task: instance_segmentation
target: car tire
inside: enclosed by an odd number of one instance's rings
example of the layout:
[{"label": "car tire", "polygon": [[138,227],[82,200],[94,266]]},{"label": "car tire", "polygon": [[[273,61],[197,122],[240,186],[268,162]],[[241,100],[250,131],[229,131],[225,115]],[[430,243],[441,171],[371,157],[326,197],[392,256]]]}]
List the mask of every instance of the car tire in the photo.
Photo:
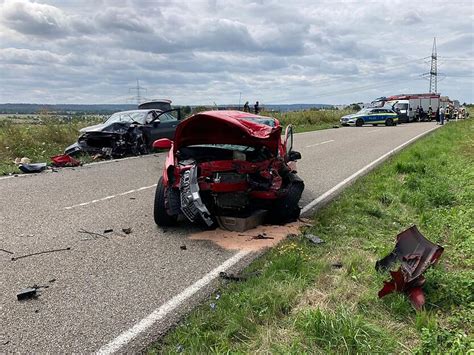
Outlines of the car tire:
[{"label": "car tire", "polygon": [[301,209],[298,204],[304,189],[304,183],[299,177],[292,173],[292,178],[288,185],[287,190],[287,194],[282,198],[276,201],[273,208],[269,211],[269,218],[271,223],[278,224],[284,224],[290,222],[295,221],[299,218]]},{"label": "car tire", "polygon": [[154,208],[154,217],[155,223],[159,226],[171,226],[176,224],[178,215],[168,215],[166,208],[166,197],[165,195],[166,191],[166,187],[163,180],[163,177],[160,177],[157,186],[155,195]]},{"label": "car tire", "polygon": [[394,124],[394,123],[393,119],[389,118],[387,120],[386,118],[385,125],[388,126],[393,126]]},{"label": "car tire", "polygon": [[376,127],[377,126],[379,125],[377,124],[371,124]]},{"label": "car tire", "polygon": [[361,118],[358,118],[355,123],[356,126],[359,127],[363,126],[364,122],[365,121]]}]

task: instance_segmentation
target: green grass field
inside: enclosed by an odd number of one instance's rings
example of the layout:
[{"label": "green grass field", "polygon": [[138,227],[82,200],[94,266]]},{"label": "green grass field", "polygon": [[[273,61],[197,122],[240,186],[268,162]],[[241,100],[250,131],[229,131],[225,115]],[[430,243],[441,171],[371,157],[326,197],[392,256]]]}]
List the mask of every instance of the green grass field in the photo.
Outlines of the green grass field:
[{"label": "green grass field", "polygon": [[[304,231],[321,237],[326,243],[314,246],[302,236],[291,237],[254,262],[245,272],[260,271],[260,275],[243,282],[223,284],[211,298],[187,317],[173,330],[149,349],[150,353],[302,353],[440,353],[462,354],[473,353],[474,291],[474,121],[452,123],[422,139],[355,183],[334,201],[313,216],[314,226]],[[397,234],[414,223],[428,239],[444,246],[445,250],[438,265],[425,273],[427,281],[425,285],[426,304],[423,310],[415,311],[403,294],[393,294],[378,300],[377,293],[389,276],[375,272],[374,263],[393,249]],[[342,267],[334,268],[333,263],[341,263]]]},{"label": "green grass field", "polygon": [[46,117],[42,119],[41,123],[34,124],[30,123],[16,123],[9,120],[4,120],[0,121],[0,175],[11,173],[20,173],[13,161],[17,158],[28,157],[33,162],[49,162],[51,156],[62,154],[65,148],[76,141],[79,135],[79,129],[97,123],[97,119],[93,117],[83,120],[76,120],[66,123],[53,118]]}]

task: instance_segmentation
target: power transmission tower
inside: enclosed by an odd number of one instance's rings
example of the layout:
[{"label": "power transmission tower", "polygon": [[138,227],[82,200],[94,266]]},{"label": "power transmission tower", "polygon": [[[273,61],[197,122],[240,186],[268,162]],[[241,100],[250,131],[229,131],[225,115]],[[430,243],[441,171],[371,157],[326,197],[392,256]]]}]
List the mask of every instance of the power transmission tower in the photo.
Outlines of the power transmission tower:
[{"label": "power transmission tower", "polygon": [[430,78],[430,83],[429,92],[432,93],[437,93],[437,78],[438,74],[437,69],[437,57],[436,40],[436,36],[433,41],[433,46],[432,50],[431,59]]},{"label": "power transmission tower", "polygon": [[136,87],[130,88],[129,87],[129,92],[132,93],[132,92],[135,94],[133,98],[131,99],[137,103],[137,106],[141,104],[142,100],[144,99],[141,94],[142,91],[147,92],[147,89],[143,87],[140,86],[139,81],[137,78],[137,83]]}]

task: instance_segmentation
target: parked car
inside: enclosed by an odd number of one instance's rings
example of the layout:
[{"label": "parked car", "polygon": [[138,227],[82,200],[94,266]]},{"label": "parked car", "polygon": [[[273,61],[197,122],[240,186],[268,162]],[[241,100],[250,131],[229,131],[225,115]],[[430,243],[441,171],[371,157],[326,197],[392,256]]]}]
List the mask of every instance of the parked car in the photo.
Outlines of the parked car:
[{"label": "parked car", "polygon": [[90,154],[100,154],[115,158],[130,155],[134,155],[147,154],[150,150],[154,141],[160,138],[166,138],[173,139],[178,122],[178,119],[169,112],[174,110],[162,111],[155,109],[142,109],[140,110],[123,111],[115,113],[107,119],[104,123],[84,128],[80,130],[81,134],[77,142],[66,148],[65,153],[72,156],[76,155],[82,152]]},{"label": "parked car", "polygon": [[365,124],[371,124],[375,126],[379,124],[384,124],[387,126],[395,126],[398,122],[398,118],[397,114],[392,110],[385,108],[365,108],[356,113],[344,116],[340,119],[340,123],[344,126],[354,125],[359,127]]},{"label": "parked car", "polygon": [[179,215],[184,215],[189,221],[202,223],[210,228],[225,217],[246,218],[262,210],[267,211],[267,221],[274,223],[284,223],[298,218],[300,211],[298,204],[304,188],[304,182],[296,175],[296,160],[301,158],[301,154],[293,150],[293,135],[291,126],[287,127],[283,141],[281,136],[282,128],[277,119],[236,111],[209,111],[196,114],[179,123],[174,141],[165,138],[155,141],[153,146],[158,149],[169,149],[163,173],[158,182],[154,205],[154,220],[160,226],[167,226],[176,223]]}]

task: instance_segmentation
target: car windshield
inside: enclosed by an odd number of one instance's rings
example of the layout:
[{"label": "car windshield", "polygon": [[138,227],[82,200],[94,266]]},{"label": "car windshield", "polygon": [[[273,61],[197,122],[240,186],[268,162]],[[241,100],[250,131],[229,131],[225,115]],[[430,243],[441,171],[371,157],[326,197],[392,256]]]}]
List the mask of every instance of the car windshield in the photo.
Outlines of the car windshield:
[{"label": "car windshield", "polygon": [[372,111],[372,109],[365,108],[357,112],[357,114],[364,114],[368,113]]},{"label": "car windshield", "polygon": [[395,105],[395,108],[397,108],[401,110],[407,110],[408,108],[408,104],[406,103],[399,103]]},{"label": "car windshield", "polygon": [[119,122],[131,123],[136,122],[141,124],[145,124],[147,113],[146,111],[126,111],[122,112],[118,112],[109,117],[105,123],[109,123],[107,124]]}]

